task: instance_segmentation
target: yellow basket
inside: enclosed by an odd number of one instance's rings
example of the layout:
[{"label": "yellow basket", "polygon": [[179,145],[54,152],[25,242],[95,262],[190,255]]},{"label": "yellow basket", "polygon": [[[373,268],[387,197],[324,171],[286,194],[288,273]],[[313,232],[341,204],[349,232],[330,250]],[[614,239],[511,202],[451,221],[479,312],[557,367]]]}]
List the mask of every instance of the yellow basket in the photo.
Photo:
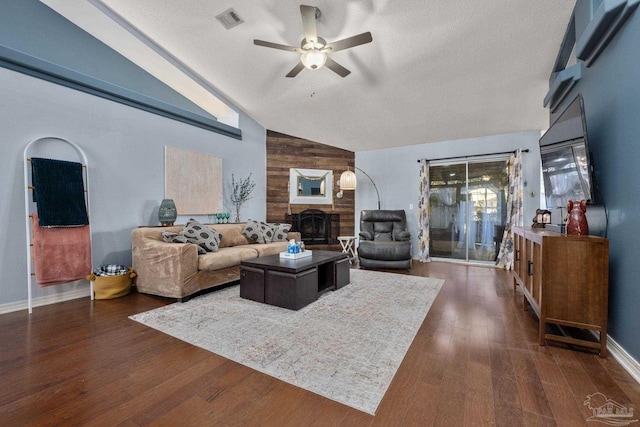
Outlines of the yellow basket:
[{"label": "yellow basket", "polygon": [[95,299],[112,299],[124,296],[130,293],[132,280],[136,275],[132,268],[128,267],[128,273],[119,275],[107,276],[97,276],[94,274],[87,275],[87,279],[93,281],[93,284]]}]

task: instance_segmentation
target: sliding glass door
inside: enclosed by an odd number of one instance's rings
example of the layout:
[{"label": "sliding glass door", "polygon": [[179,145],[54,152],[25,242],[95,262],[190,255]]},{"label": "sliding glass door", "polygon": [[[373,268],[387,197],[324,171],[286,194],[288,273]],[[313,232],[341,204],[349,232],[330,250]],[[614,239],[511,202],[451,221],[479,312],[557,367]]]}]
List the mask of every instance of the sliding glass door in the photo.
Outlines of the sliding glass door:
[{"label": "sliding glass door", "polygon": [[437,258],[449,258],[470,261],[491,262],[495,261],[499,248],[506,219],[506,196],[508,185],[507,165],[508,158],[498,159],[494,158],[474,161],[466,160],[454,163],[433,163],[430,167],[430,219],[429,224],[430,246],[430,256]]}]

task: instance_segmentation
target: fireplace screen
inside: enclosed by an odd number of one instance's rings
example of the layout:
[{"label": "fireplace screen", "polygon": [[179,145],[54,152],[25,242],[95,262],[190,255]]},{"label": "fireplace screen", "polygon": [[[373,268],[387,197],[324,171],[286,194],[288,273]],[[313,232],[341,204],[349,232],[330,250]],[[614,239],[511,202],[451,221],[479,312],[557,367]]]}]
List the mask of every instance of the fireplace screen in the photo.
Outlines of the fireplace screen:
[{"label": "fireplace screen", "polygon": [[286,215],[286,222],[291,223],[292,225],[291,231],[296,231],[301,233],[301,237],[305,245],[324,244],[331,244],[336,243],[339,229],[339,214],[326,213],[317,209],[309,209],[296,214]]}]

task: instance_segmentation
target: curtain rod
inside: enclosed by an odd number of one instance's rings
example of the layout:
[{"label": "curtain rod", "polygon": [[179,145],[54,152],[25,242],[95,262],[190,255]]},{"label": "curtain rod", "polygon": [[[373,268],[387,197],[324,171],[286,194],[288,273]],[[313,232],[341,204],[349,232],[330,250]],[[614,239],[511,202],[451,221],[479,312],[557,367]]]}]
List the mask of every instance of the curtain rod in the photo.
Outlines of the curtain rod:
[{"label": "curtain rod", "polygon": [[[426,159],[429,161],[438,161],[442,160],[459,159],[465,159],[477,157],[481,157],[488,156],[504,154],[512,154],[516,152],[516,150],[512,150],[514,151],[497,152],[493,153],[481,154],[465,156],[456,156],[443,158],[431,159]],[[529,153],[529,149],[524,149],[520,151],[524,153]],[[421,159],[418,159],[417,162],[421,162]]]}]

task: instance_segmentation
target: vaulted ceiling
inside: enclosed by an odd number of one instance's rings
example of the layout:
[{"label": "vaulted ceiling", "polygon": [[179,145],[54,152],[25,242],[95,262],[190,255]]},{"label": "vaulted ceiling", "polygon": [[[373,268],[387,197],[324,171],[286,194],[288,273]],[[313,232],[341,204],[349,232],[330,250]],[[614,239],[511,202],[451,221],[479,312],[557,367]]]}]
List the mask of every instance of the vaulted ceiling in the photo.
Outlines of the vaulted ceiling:
[{"label": "vaulted ceiling", "polygon": [[[354,151],[358,151],[548,128],[548,111],[541,105],[548,88],[548,79],[574,6],[572,0],[349,0],[339,1],[319,0],[306,3],[321,10],[317,24],[318,34],[329,42],[371,31],[373,42],[331,54],[331,58],[352,72],[344,79],[325,67],[315,70],[304,69],[294,78],[284,77],[299,62],[299,54],[254,45],[253,40],[259,39],[298,47],[304,36],[298,1],[282,0],[181,0],[72,0],[75,4],[109,11],[110,19],[116,17],[176,59],[183,67],[210,84],[237,107],[268,129]],[[226,30],[214,17],[231,7],[244,22]],[[87,21],[79,25],[99,38],[99,21]],[[57,0],[41,0],[49,5]]]}]

